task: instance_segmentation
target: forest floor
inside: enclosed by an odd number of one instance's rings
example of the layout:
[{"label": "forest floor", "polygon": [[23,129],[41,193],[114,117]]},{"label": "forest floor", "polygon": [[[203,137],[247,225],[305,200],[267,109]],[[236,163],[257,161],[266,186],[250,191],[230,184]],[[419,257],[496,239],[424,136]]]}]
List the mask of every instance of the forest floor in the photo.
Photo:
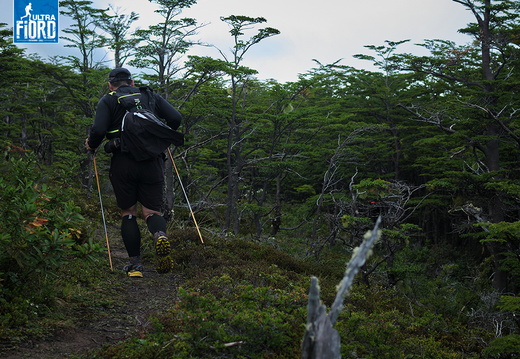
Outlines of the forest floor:
[{"label": "forest floor", "polygon": [[[175,267],[172,273],[164,274],[158,274],[151,263],[144,262],[145,269],[143,278],[130,278],[120,270],[127,262],[127,255],[116,229],[112,228],[109,232],[115,232],[110,241],[114,279],[120,289],[117,294],[117,299],[107,308],[100,308],[93,316],[91,312],[82,318],[80,313],[74,313],[74,327],[67,326],[62,329],[58,329],[53,336],[42,340],[27,342],[15,349],[0,354],[3,359],[33,358],[42,359],[59,359],[72,358],[82,355],[86,355],[89,351],[101,348],[106,345],[114,344],[126,338],[146,332],[151,326],[150,318],[159,315],[170,307],[176,297],[177,289],[181,281],[179,275],[175,273]],[[106,270],[110,271],[108,264]]]}]

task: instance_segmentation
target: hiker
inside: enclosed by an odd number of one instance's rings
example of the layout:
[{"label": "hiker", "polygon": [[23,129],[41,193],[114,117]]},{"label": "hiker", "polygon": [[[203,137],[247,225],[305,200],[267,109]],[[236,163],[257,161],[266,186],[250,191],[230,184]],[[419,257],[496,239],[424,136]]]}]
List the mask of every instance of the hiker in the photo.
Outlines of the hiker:
[{"label": "hiker", "polygon": [[122,121],[128,111],[119,103],[116,95],[138,93],[143,89],[148,89],[147,95],[154,97],[149,101],[154,104],[150,110],[158,117],[165,120],[167,125],[176,131],[182,120],[181,114],[161,96],[153,92],[148,88],[136,88],[130,72],[125,68],[117,68],[110,71],[108,83],[110,93],[103,96],[98,103],[93,125],[85,142],[85,146],[88,151],[95,151],[106,136],[108,141],[105,145],[105,151],[112,154],[109,176],[114,190],[118,206],[121,210],[121,236],[128,254],[130,263],[122,269],[131,277],[143,277],[143,268],[140,255],[141,247],[141,236],[137,221],[138,201],[141,206],[143,218],[154,239],[157,261],[156,270],[160,273],[166,273],[171,271],[173,264],[170,254],[170,243],[166,234],[167,222],[160,212],[163,201],[164,167],[165,157],[163,153],[148,160],[137,161],[131,154],[120,149]]}]

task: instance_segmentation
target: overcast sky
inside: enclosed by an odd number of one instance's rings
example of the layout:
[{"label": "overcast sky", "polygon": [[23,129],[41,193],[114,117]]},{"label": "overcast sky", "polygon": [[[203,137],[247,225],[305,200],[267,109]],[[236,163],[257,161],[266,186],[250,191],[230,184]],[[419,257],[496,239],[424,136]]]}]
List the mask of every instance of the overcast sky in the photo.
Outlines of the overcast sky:
[{"label": "overcast sky", "polygon": [[[402,52],[424,54],[423,49],[413,45],[428,39],[438,39],[451,40],[462,46],[471,40],[468,36],[460,34],[456,31],[474,20],[463,6],[450,0],[323,0],[319,2],[315,0],[200,0],[192,8],[184,10],[182,16],[196,18],[199,24],[207,24],[195,38],[204,42],[215,45],[227,54],[233,43],[228,25],[219,20],[221,16],[242,15],[253,17],[263,17],[268,21],[260,26],[279,29],[280,34],[262,41],[254,46],[246,56],[243,64],[259,71],[258,77],[262,80],[273,78],[280,82],[297,81],[298,75],[316,67],[313,58],[326,65],[341,59],[341,64],[372,70],[368,62],[354,59],[353,55],[361,53],[372,54],[364,45],[385,45],[385,40],[396,41],[410,39],[410,45],[402,46]],[[104,8],[110,4],[117,8],[138,13],[141,19],[135,24],[142,28],[161,19],[154,12],[155,6],[147,0],[93,0],[93,7]],[[64,40],[57,44],[27,45],[28,53],[37,53],[44,57],[61,53]],[[13,1],[31,1],[27,0],[7,0],[9,8],[0,13],[0,21],[13,25]],[[216,49],[198,47],[192,50],[191,54],[221,57]],[[60,29],[65,25],[61,18]],[[114,64],[106,63],[110,67]]]}]

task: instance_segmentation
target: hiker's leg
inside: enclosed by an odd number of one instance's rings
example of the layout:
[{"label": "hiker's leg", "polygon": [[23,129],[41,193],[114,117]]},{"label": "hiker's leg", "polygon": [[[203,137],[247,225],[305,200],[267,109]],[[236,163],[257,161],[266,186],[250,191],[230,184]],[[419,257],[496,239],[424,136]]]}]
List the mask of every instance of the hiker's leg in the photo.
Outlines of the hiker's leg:
[{"label": "hiker's leg", "polygon": [[171,246],[166,234],[166,221],[160,212],[163,202],[164,168],[164,160],[159,156],[156,160],[150,161],[144,163],[141,169],[141,175],[138,190],[138,202],[141,202],[143,218],[146,222],[148,227],[154,238],[154,242],[157,258],[156,270],[160,273],[166,273],[171,271],[173,266],[173,261],[170,256],[171,250]]},{"label": "hiker's leg", "polygon": [[118,206],[121,210],[121,233],[122,239],[130,259],[130,266],[125,267],[128,273],[135,267],[140,264],[141,258],[140,259],[141,236],[137,221],[137,204],[138,180],[137,176],[139,172],[136,164],[129,155],[119,152],[112,155],[110,170],[109,175],[116,198]]},{"label": "hiker's leg", "polygon": [[157,211],[155,211],[143,206],[143,216],[147,224],[149,231],[153,234],[157,260],[156,270],[160,273],[167,273],[171,271],[173,267],[173,261],[170,255],[171,253],[171,245],[166,234],[167,223],[163,216]]},{"label": "hiker's leg", "polygon": [[166,232],[166,221],[162,216],[160,211],[162,207],[164,194],[163,190],[164,186],[164,181],[163,160],[159,158],[146,164],[146,174],[139,185],[138,194],[138,200],[142,206],[142,214],[152,235],[156,236],[158,232],[163,232],[163,236]]},{"label": "hiker's leg", "polygon": [[140,259],[141,237],[137,221],[137,203],[131,207],[127,209],[121,211],[122,218],[121,229],[121,235],[130,260],[131,264],[140,264]]},{"label": "hiker's leg", "polygon": [[164,191],[163,193],[164,183],[164,162],[159,156],[157,159],[142,164],[141,173],[142,175],[138,186],[137,197],[137,201],[141,203],[142,207],[142,212],[143,218],[146,222],[150,231],[154,235],[159,231],[166,232],[166,222],[160,212],[163,205]]},{"label": "hiker's leg", "polygon": [[143,206],[142,208],[143,216],[145,220],[149,230],[154,237],[158,232],[166,233],[166,229],[167,225],[166,221],[160,212],[152,210]]},{"label": "hiker's leg", "polygon": [[135,162],[126,153],[117,153],[112,155],[110,170],[109,174],[111,183],[114,191],[118,207],[121,209],[121,216],[131,215],[136,216],[137,214],[138,192],[139,180],[138,176],[140,172]]},{"label": "hiker's leg", "polygon": [[129,208],[122,210],[121,211],[121,215],[122,217],[126,216],[131,215],[135,217],[137,216],[137,203],[135,204]]}]

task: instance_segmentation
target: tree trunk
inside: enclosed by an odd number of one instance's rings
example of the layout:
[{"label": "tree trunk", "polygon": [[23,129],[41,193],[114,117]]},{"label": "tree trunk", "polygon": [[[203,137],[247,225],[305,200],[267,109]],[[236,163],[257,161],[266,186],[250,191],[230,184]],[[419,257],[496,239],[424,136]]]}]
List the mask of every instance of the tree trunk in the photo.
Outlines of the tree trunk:
[{"label": "tree trunk", "polygon": [[[485,96],[490,99],[489,107],[492,112],[497,105],[497,97],[493,94],[495,87],[495,76],[491,62],[491,48],[492,36],[490,28],[491,0],[485,0],[485,8],[483,18],[477,18],[480,27],[481,41],[482,72],[485,83]],[[492,138],[486,143],[485,152],[485,160],[489,171],[499,171],[501,167],[500,160],[499,142],[500,128],[492,118],[487,118],[489,125],[486,134]],[[493,278],[492,284],[496,291],[502,292],[507,290],[507,272],[500,269],[502,258],[503,246],[496,242],[492,242],[489,247],[493,257],[495,272]],[[498,195],[494,195],[489,202],[488,212],[490,219],[493,223],[498,223],[504,220],[504,216],[502,199]]]},{"label": "tree trunk", "polygon": [[[498,99],[495,93],[496,81],[496,74],[492,60],[492,54],[491,49],[493,41],[493,35],[491,27],[492,17],[492,5],[491,0],[484,0],[481,14],[475,5],[475,1],[465,0],[452,0],[461,4],[472,12],[476,20],[479,27],[478,40],[480,41],[481,57],[481,68],[482,78],[484,82],[483,87],[482,98],[485,99],[487,111],[491,113],[497,113]],[[501,135],[501,129],[491,116],[487,116],[482,119],[488,124],[483,134],[490,138],[484,145],[484,149],[485,163],[489,171],[498,171],[501,169],[499,136]],[[494,266],[495,271],[492,284],[495,289],[500,292],[507,290],[507,273],[500,269],[502,257],[504,250],[500,244],[496,242],[492,242],[487,245],[493,257]],[[486,215],[491,223],[498,223],[504,220],[504,204],[498,193],[488,201],[488,205],[486,209]]]},{"label": "tree trunk", "polygon": [[236,193],[235,189],[238,184],[238,179],[236,177],[232,162],[233,161],[233,157],[232,153],[233,149],[233,131],[234,121],[233,116],[231,122],[229,125],[228,139],[227,144],[226,159],[227,173],[228,177],[227,190],[227,204],[225,214],[224,232],[228,232],[231,228],[232,220],[236,213],[235,207],[234,194]]},{"label": "tree trunk", "polygon": [[282,221],[281,219],[282,215],[281,206],[281,184],[282,176],[283,175],[279,174],[276,177],[276,184],[275,201],[273,218],[271,222],[272,227],[271,228],[271,236],[275,236],[279,231],[281,226]]}]

